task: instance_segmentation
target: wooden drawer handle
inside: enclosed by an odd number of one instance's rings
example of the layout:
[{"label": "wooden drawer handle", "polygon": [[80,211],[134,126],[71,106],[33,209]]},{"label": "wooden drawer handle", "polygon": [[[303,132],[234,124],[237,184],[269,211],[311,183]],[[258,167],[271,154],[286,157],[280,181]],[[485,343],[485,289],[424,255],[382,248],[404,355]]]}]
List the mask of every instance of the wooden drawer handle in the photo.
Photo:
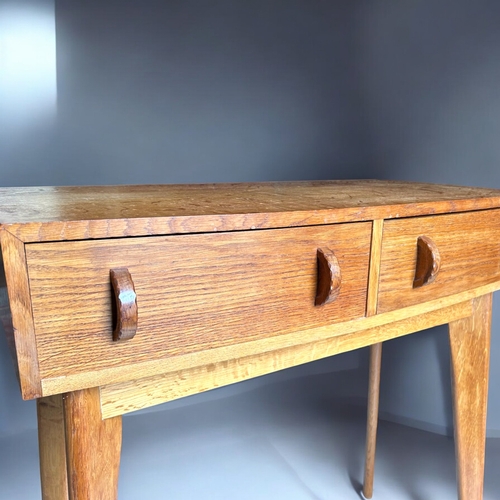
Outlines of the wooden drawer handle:
[{"label": "wooden drawer handle", "polygon": [[113,333],[113,340],[115,341],[132,339],[134,337],[137,329],[138,317],[137,300],[133,280],[127,268],[110,269],[110,278],[116,302],[116,324]]},{"label": "wooden drawer handle", "polygon": [[441,260],[439,251],[435,243],[428,236],[420,236],[417,241],[417,257],[414,281],[413,282],[413,288],[418,288],[433,282],[436,278],[440,268],[440,262]]},{"label": "wooden drawer handle", "polygon": [[326,248],[324,249],[317,249],[317,289],[315,301],[316,306],[327,304],[334,301],[340,293],[341,283],[341,273],[339,264],[334,252]]}]

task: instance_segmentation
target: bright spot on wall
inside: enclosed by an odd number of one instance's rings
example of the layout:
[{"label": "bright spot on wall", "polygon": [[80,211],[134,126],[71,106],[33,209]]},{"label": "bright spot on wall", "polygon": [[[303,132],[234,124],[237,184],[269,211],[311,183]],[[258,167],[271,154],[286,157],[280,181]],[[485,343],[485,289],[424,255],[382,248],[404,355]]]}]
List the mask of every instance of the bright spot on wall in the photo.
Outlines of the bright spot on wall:
[{"label": "bright spot on wall", "polygon": [[54,1],[14,1],[4,2],[0,1],[0,127],[17,128],[21,125],[28,125],[49,114],[55,114],[57,102],[56,47],[55,17]]}]

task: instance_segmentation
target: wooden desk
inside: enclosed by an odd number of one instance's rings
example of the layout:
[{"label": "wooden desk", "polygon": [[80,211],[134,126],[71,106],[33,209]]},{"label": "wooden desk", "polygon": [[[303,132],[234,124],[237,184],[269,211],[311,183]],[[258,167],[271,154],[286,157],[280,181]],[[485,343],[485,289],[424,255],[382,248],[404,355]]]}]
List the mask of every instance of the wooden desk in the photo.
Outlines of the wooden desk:
[{"label": "wooden desk", "polygon": [[482,499],[491,306],[491,293],[500,287],[500,191],[424,184],[374,181],[319,182],[159,186],[9,188],[0,189],[1,244],[8,295],[3,292],[1,308],[24,399],[37,398],[43,499],[116,499],[121,445],[121,414],[357,348],[373,345],[372,352],[367,481],[372,476],[377,412],[380,347],[383,341],[449,322],[455,410],[459,497],[463,500]]}]

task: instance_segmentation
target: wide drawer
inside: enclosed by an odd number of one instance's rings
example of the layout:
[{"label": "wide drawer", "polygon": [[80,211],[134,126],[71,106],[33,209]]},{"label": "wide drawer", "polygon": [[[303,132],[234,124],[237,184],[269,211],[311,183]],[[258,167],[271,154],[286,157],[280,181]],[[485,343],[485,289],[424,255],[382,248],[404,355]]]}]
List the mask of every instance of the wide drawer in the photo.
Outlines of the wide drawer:
[{"label": "wide drawer", "polygon": [[[382,246],[380,276],[377,313],[381,313],[439,298],[475,288],[500,280],[500,210],[495,210],[482,211],[394,220],[384,222]],[[418,240],[423,238],[433,247],[436,257],[435,275],[424,285],[414,283],[416,273]]]},{"label": "wide drawer", "polygon": [[[371,223],[355,223],[285,229],[103,240],[28,244],[26,250],[32,306],[41,380],[107,369],[108,383],[113,381],[113,367],[165,358],[167,371],[169,358],[290,332],[362,317],[365,313]],[[116,342],[112,340],[113,320],[112,307],[114,301],[110,284],[110,269],[128,268],[135,286],[138,311],[138,328],[133,339]],[[317,248],[327,248],[335,253],[341,272],[340,293],[332,303],[314,306],[318,271]]]}]

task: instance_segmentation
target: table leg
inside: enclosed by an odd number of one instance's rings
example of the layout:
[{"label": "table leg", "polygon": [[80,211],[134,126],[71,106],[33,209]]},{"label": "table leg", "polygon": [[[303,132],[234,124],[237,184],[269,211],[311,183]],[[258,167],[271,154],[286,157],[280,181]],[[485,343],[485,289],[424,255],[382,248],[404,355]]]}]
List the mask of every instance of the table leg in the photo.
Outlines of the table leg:
[{"label": "table leg", "polygon": [[67,470],[66,461],[66,446],[64,422],[62,395],[56,395],[43,398],[37,400],[37,407],[39,442],[40,469],[42,493],[42,498],[50,500],[68,500]]},{"label": "table leg", "polygon": [[118,480],[121,446],[121,416],[102,420],[100,406],[99,389],[95,388],[42,398],[37,401],[39,438],[40,465],[43,500],[117,500]]},{"label": "table leg", "polygon": [[369,385],[368,396],[367,428],[366,447],[365,470],[363,489],[364,498],[371,499],[373,494],[374,470],[377,432],[379,405],[380,383],[381,362],[382,352],[382,343],[377,343],[370,347]]},{"label": "table leg", "polygon": [[472,300],[473,314],[469,317],[455,321],[449,324],[449,330],[451,353],[452,384],[453,392],[458,494],[460,500],[482,500],[483,496],[484,465],[488,382],[492,296],[489,294]]},{"label": "table leg", "polygon": [[63,396],[63,406],[64,410],[69,494],[70,500],[116,500],[118,493],[118,479],[120,459],[122,431],[122,420],[120,416],[102,420],[98,387],[69,393]]}]

